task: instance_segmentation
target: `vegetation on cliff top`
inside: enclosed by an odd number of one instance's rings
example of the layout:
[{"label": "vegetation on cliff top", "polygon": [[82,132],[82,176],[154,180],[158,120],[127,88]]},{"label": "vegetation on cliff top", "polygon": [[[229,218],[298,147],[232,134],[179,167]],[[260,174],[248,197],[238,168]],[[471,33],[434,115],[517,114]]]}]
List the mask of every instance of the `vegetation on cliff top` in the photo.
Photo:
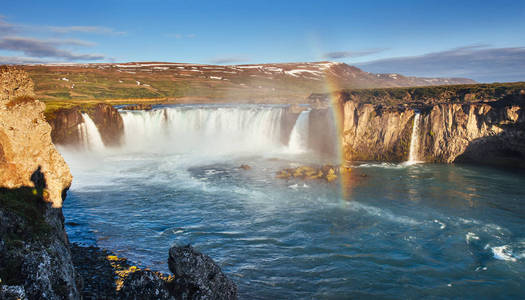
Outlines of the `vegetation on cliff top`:
[{"label": "vegetation on cliff top", "polygon": [[511,83],[474,84],[460,85],[433,86],[417,87],[384,88],[364,89],[350,89],[339,91],[340,95],[344,101],[353,101],[361,103],[366,103],[390,105],[411,104],[463,103],[482,102],[488,102],[497,101],[509,96],[518,95],[525,95],[525,82],[515,82]]}]

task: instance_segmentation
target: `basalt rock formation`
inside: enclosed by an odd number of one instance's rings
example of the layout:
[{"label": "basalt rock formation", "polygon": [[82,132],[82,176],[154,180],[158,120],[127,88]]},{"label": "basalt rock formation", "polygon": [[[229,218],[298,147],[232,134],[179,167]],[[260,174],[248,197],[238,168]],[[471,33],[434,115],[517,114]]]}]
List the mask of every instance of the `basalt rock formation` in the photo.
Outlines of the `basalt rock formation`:
[{"label": "basalt rock formation", "polygon": [[88,113],[100,132],[102,140],[106,146],[117,146],[121,144],[121,141],[124,130],[124,127],[122,118],[116,109],[112,106],[107,104],[100,103],[89,109]]},{"label": "basalt rock formation", "polygon": [[61,207],[72,178],[68,167],[51,142],[51,128],[44,118],[43,112],[46,105],[33,98],[32,83],[26,73],[9,67],[1,67],[0,72],[0,294],[1,299],[17,298],[30,299],[74,299],[79,298],[76,273],[72,265],[67,236],[65,232]]},{"label": "basalt rock formation", "polygon": [[82,144],[82,138],[79,126],[84,122],[82,116],[80,109],[77,106],[72,108],[67,108],[60,109],[56,111],[51,115],[46,116],[46,119],[51,126],[52,130],[51,135],[53,143],[66,146],[76,146]]},{"label": "basalt rock formation", "polygon": [[[342,148],[346,161],[364,161],[369,160],[398,162],[407,160],[411,143],[418,143],[418,160],[428,162],[439,162],[443,163],[466,162],[508,167],[525,167],[525,90],[513,88],[497,90],[499,94],[483,92],[466,97],[450,90],[436,98],[427,97],[425,101],[417,101],[424,98],[400,97],[390,97],[383,101],[373,95],[378,94],[370,91],[354,93],[342,92],[337,95],[336,105],[343,115],[342,132]],[[412,141],[411,138],[416,112],[420,113],[419,125],[415,132],[416,140]]]},{"label": "basalt rock formation", "polygon": [[83,139],[82,133],[79,129],[84,122],[82,115],[83,112],[87,113],[97,127],[103,141],[106,146],[117,146],[121,144],[124,128],[123,121],[117,109],[110,105],[102,103],[99,103],[92,107],[84,108],[78,106],[70,108],[62,108],[48,114],[46,118],[52,128],[52,138],[53,142],[59,145],[70,146],[78,146],[82,145]]}]

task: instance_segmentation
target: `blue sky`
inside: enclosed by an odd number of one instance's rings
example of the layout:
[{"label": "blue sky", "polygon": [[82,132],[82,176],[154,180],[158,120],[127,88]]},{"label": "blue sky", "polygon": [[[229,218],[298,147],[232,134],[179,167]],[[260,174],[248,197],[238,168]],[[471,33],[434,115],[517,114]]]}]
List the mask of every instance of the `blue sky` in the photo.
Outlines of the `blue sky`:
[{"label": "blue sky", "polygon": [[332,60],[359,66],[366,71],[422,76],[467,77],[482,81],[525,81],[525,1],[336,1],[141,1],[137,0],[73,1],[14,1],[0,0],[0,63],[63,62],[104,62],[159,61],[228,64],[311,61]]}]

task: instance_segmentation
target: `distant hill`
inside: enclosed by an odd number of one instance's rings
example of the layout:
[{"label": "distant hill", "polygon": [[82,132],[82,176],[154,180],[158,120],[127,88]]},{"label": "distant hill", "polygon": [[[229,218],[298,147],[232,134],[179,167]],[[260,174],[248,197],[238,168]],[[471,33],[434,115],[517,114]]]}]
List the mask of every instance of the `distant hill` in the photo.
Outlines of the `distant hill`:
[{"label": "distant hill", "polygon": [[172,99],[187,98],[192,99],[226,101],[300,102],[313,93],[323,93],[333,90],[363,88],[395,87],[464,84],[475,83],[473,80],[460,78],[428,78],[408,77],[398,74],[376,74],[365,72],[360,69],[343,63],[327,62],[301,63],[288,63],[228,66],[154,62],[134,63],[29,65],[19,66],[29,73],[35,84],[35,92],[40,100],[126,99],[163,98]]}]

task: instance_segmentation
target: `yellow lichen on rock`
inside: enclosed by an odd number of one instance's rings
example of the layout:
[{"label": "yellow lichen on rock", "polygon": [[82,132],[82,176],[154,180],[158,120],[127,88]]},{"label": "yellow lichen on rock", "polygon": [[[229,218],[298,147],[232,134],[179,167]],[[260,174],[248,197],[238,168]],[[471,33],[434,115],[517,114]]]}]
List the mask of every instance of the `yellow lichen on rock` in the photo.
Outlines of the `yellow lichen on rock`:
[{"label": "yellow lichen on rock", "polygon": [[323,179],[329,182],[332,182],[338,178],[339,174],[350,174],[351,170],[349,167],[341,166],[341,167],[330,165],[325,165],[320,167],[302,166],[295,168],[289,168],[278,171],[276,177],[280,179],[289,179],[293,178],[313,180],[318,179]]}]

